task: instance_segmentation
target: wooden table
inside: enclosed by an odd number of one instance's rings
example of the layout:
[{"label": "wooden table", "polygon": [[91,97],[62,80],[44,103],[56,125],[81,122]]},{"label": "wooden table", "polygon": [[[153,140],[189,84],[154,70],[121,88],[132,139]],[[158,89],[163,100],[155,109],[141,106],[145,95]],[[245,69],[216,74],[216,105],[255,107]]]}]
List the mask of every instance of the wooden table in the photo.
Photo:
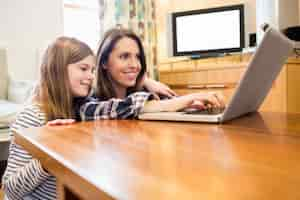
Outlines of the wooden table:
[{"label": "wooden table", "polygon": [[300,199],[300,114],[268,113],[255,113],[222,125],[192,123],[113,120],[77,123],[69,126],[45,127],[28,129],[16,134],[16,142],[23,146],[42,162],[47,169],[59,179],[58,190],[61,199],[119,199],[132,200],[185,199],[249,200],[262,199]]}]

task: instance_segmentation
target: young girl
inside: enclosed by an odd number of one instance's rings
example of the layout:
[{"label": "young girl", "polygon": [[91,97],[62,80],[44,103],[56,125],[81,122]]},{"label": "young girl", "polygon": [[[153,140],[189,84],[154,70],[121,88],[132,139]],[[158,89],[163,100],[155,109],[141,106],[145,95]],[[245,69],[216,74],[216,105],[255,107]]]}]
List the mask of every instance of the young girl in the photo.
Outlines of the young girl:
[{"label": "young girl", "polygon": [[[94,78],[95,58],[91,49],[85,44],[77,39],[65,37],[59,37],[53,44],[49,46],[44,56],[40,70],[40,80],[35,90],[31,101],[17,117],[11,128],[13,132],[23,128],[41,126],[48,122],[56,119],[75,119],[76,108],[80,106],[80,102],[87,97],[91,90],[92,83]],[[17,144],[16,144],[12,135],[7,168],[3,177],[2,183],[4,188],[6,199],[14,200],[23,199],[56,199],[56,189],[55,178],[44,169],[39,161],[31,156],[27,151]],[[154,87],[156,91],[172,95],[172,91],[162,84],[148,79],[145,83],[147,86]],[[106,110],[113,109],[107,106]],[[68,120],[64,123],[70,123]]]},{"label": "young girl", "polygon": [[[224,108],[224,102],[222,96],[216,93],[197,93],[160,101],[153,100],[149,101],[152,97],[150,93],[143,91],[139,88],[146,71],[146,61],[143,46],[138,36],[129,30],[123,29],[112,29],[106,33],[97,53],[97,61],[95,99],[91,98],[84,102],[77,114],[82,120],[107,119],[114,119],[135,118],[139,113],[144,112],[171,111],[176,111],[184,108],[193,107],[204,109],[212,107],[220,108]],[[105,109],[108,107],[117,108],[113,111]],[[107,101],[112,99],[116,99],[113,101]]]},{"label": "young girl", "polygon": [[[73,38],[60,37],[48,48],[44,56],[40,71],[40,79],[31,101],[17,117],[11,128],[14,131],[24,128],[44,125],[47,121],[59,118],[75,118],[74,107],[77,97],[84,97],[88,95],[90,91],[94,77],[93,73],[95,66],[95,58],[91,49],[85,44]],[[2,180],[6,198],[11,200],[24,199],[56,199],[56,179],[44,169],[39,161],[31,156],[26,150],[14,142],[13,135],[9,152],[8,165]]]}]

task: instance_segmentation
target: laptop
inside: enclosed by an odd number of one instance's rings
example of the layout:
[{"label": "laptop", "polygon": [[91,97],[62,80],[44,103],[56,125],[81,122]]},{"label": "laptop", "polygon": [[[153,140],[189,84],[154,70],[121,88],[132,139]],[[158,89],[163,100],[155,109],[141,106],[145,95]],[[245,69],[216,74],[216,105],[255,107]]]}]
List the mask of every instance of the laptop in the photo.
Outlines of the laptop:
[{"label": "laptop", "polygon": [[144,120],[155,120],[178,121],[201,122],[222,123],[255,111],[259,108],[272,86],[273,82],[276,78],[294,46],[294,43],[278,31],[271,27],[268,27],[265,31],[264,36],[261,42],[252,58],[231,99],[223,112],[218,114],[193,114],[185,112],[171,112],[143,113],[138,116],[139,119]]}]

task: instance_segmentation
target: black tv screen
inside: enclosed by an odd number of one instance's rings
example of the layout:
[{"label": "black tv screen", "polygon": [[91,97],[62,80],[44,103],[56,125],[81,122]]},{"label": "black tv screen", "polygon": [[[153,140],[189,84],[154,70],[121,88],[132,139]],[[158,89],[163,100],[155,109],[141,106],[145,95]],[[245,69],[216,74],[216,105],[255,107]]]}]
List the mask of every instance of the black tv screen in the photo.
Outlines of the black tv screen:
[{"label": "black tv screen", "polygon": [[241,4],[237,5],[222,7],[196,10],[172,13],[172,22],[173,44],[173,56],[198,55],[212,53],[220,53],[237,52],[241,51],[244,46],[244,6]]}]

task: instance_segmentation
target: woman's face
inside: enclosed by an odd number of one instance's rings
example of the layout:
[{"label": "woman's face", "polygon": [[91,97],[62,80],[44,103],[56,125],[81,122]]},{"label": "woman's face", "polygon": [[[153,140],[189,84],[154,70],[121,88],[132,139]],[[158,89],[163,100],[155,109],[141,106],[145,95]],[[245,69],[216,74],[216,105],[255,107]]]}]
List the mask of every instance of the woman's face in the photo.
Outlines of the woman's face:
[{"label": "woman's face", "polygon": [[107,64],[104,66],[108,72],[111,77],[110,77],[113,84],[118,89],[127,89],[128,87],[132,87],[136,85],[136,80],[141,70],[140,53],[138,45],[136,41],[128,37],[123,37],[116,43],[112,51],[109,56]]},{"label": "woman's face", "polygon": [[93,81],[94,77],[95,63],[95,57],[91,55],[86,57],[78,62],[71,64],[67,65],[68,70],[68,74],[70,83],[71,90],[73,97],[84,97],[88,95],[90,91]]}]

